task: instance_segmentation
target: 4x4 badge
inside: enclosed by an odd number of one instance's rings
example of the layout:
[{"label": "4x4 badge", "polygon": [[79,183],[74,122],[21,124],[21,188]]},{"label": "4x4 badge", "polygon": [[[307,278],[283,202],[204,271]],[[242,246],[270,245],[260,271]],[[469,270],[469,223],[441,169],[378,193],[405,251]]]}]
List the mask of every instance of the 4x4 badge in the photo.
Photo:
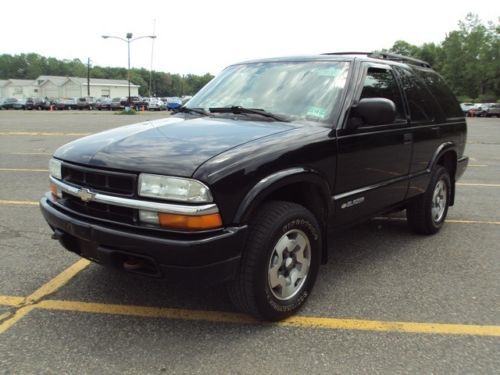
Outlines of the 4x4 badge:
[{"label": "4x4 badge", "polygon": [[81,188],[83,189],[80,189],[77,195],[83,202],[88,202],[93,200],[95,196],[95,193],[91,192],[90,190],[86,188]]}]

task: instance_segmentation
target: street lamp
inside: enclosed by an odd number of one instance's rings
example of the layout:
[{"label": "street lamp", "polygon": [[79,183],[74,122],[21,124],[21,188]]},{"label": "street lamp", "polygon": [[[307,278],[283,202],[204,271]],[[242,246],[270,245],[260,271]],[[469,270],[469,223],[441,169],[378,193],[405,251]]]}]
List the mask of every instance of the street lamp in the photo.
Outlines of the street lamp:
[{"label": "street lamp", "polygon": [[131,90],[130,85],[130,44],[135,41],[141,39],[146,38],[155,39],[156,35],[139,36],[139,37],[132,38],[134,34],[130,33],[126,33],[126,38],[124,38],[116,36],[102,35],[102,38],[105,39],[111,38],[120,40],[126,42],[128,47],[128,68],[127,72],[128,82],[128,104],[130,105]]}]

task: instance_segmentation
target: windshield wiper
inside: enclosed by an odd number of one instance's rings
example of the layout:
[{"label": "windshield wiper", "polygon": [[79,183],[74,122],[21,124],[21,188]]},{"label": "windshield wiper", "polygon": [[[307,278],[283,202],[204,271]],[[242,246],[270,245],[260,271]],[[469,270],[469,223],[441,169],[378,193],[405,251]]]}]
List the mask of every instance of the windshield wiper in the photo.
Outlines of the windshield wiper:
[{"label": "windshield wiper", "polygon": [[177,113],[179,112],[186,113],[195,113],[200,114],[206,116],[208,116],[208,113],[204,110],[200,108],[192,108],[188,107],[182,106],[174,110],[176,114]]},{"label": "windshield wiper", "polygon": [[276,115],[265,110],[261,109],[252,108],[248,108],[240,106],[232,106],[230,107],[215,107],[209,108],[211,113],[222,113],[245,114],[255,114],[259,115],[279,121],[284,122],[288,122],[290,121],[278,115]]}]

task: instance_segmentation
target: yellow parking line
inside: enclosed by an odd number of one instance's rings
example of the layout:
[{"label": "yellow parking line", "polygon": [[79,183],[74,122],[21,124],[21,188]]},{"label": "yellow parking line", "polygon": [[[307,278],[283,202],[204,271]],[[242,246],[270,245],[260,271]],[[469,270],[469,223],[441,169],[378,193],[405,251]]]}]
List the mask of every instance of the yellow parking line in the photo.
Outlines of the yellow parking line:
[{"label": "yellow parking line", "polygon": [[500,187],[500,184],[496,184],[478,183],[456,183],[456,185],[463,186],[473,186],[490,187]]},{"label": "yellow parking line", "polygon": [[10,328],[30,312],[34,309],[34,305],[28,305],[30,306],[25,306],[20,308],[9,318],[3,321],[0,325],[0,334],[4,333],[6,331]]},{"label": "yellow parking line", "polygon": [[67,132],[69,133],[61,132],[33,132],[13,131],[9,131],[5,132],[0,132],[0,136],[86,136],[91,134],[93,133],[89,133]]},{"label": "yellow parking line", "polygon": [[24,303],[25,302],[25,298],[24,297],[12,296],[0,296],[0,305],[14,306],[18,306]]},{"label": "yellow parking line", "polygon": [[[500,326],[486,325],[452,324],[385,321],[350,319],[340,319],[327,317],[293,316],[283,321],[272,324],[277,326],[337,330],[350,330],[431,334],[454,335],[500,336]],[[102,314],[119,315],[154,318],[161,318],[190,321],[202,321],[224,323],[259,324],[259,322],[249,316],[236,313],[168,308],[164,308],[124,305],[85,302],[54,300],[44,300],[35,306],[42,309]]]},{"label": "yellow parking line", "polygon": [[[481,224],[496,225],[500,225],[500,221],[493,221],[471,220],[450,219],[446,219],[446,223],[468,224]],[[374,217],[373,220],[398,221],[406,221],[407,219],[403,217],[386,217],[380,216],[382,217]]]},{"label": "yellow parking line", "polygon": [[488,165],[478,164],[469,164],[468,167],[488,167]]},{"label": "yellow parking line", "polygon": [[3,321],[0,325],[0,334],[6,331],[35,308],[40,300],[48,295],[53,293],[63,286],[77,274],[84,269],[91,263],[85,259],[81,259],[42,286],[26,298],[23,303],[26,303],[26,305],[19,307],[11,317]]},{"label": "yellow parking line", "polygon": [[37,169],[19,168],[0,168],[0,171],[5,172],[48,172],[48,169]]},{"label": "yellow parking line", "polygon": [[63,286],[77,274],[84,269],[90,264],[90,261],[82,258],[45,284],[38,289],[26,298],[29,303],[35,303],[48,295],[53,293],[59,289]]},{"label": "yellow parking line", "polygon": [[12,205],[31,206],[38,206],[39,202],[37,201],[27,201],[9,200],[0,200],[0,205]]}]

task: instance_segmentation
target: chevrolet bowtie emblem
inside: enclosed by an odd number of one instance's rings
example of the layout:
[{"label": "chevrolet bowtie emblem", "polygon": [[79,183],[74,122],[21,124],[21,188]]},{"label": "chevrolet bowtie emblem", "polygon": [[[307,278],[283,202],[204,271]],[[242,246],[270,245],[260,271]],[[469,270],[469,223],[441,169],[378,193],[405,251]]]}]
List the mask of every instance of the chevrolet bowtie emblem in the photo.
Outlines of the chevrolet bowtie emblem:
[{"label": "chevrolet bowtie emblem", "polygon": [[84,202],[88,202],[93,200],[95,196],[95,193],[91,192],[90,190],[86,188],[83,188],[79,190],[77,194],[80,199]]}]

